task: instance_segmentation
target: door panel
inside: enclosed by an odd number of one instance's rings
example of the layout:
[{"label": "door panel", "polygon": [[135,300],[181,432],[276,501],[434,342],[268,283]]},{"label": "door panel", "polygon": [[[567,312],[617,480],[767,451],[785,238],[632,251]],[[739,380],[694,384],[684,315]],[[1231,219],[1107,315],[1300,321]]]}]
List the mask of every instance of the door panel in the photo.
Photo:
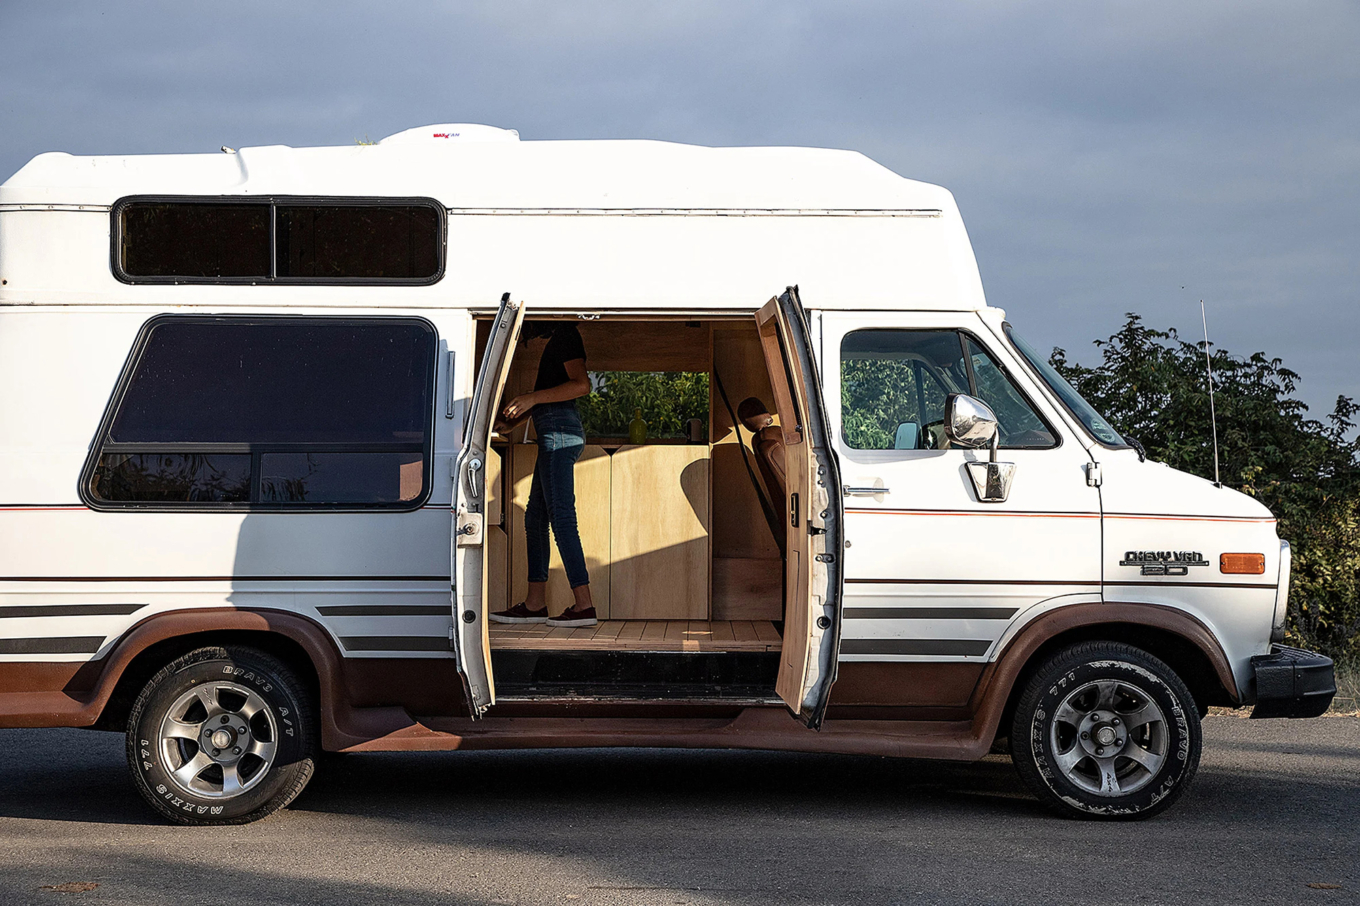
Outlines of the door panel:
[{"label": "door panel", "polygon": [[487,514],[494,506],[489,501],[486,466],[498,403],[507,378],[514,348],[524,316],[524,305],[510,300],[508,292],[503,298],[493,325],[472,395],[463,446],[455,465],[451,551],[454,642],[459,671],[464,683],[471,716],[479,717],[495,702],[494,682],[491,670],[487,614],[488,572]]},{"label": "door panel", "polygon": [[[822,318],[825,381],[847,496],[846,600],[841,657],[850,661],[987,661],[1007,628],[1035,616],[1037,606],[1100,600],[1100,503],[1098,489],[1087,485],[1089,456],[1008,354],[973,314],[823,313]],[[945,396],[953,391],[974,394],[992,406],[1002,430],[998,459],[1018,466],[1009,498],[1003,503],[979,502],[965,463],[987,460],[988,450],[948,449],[942,435]]]},{"label": "door panel", "polygon": [[783,509],[787,534],[785,576],[784,636],[776,692],[800,720],[814,728],[820,726],[836,675],[841,619],[843,524],[840,479],[822,395],[820,379],[810,344],[808,322],[794,286],[759,310],[756,319],[785,443],[786,491]]}]

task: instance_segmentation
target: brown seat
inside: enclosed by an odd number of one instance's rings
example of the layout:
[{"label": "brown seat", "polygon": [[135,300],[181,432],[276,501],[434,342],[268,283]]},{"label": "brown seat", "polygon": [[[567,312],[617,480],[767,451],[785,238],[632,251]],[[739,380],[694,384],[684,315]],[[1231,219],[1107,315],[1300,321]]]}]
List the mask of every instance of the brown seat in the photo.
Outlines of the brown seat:
[{"label": "brown seat", "polygon": [[738,416],[746,428],[753,433],[752,445],[764,485],[777,514],[783,511],[783,503],[787,498],[783,434],[781,429],[773,425],[773,417],[759,399],[752,397],[742,401],[738,408]]}]

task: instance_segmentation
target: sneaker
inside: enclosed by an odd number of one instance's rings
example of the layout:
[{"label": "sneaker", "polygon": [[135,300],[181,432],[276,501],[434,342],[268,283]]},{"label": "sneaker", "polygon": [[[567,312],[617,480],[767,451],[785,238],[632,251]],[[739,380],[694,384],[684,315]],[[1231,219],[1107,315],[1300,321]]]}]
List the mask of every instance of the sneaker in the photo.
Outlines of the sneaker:
[{"label": "sneaker", "polygon": [[595,608],[593,607],[578,611],[573,607],[556,617],[547,618],[547,625],[553,627],[583,627],[596,625],[598,622]]},{"label": "sneaker", "polygon": [[510,624],[530,624],[547,622],[548,618],[546,607],[535,611],[529,610],[525,603],[521,602],[505,610],[489,614],[489,619],[497,623]]}]

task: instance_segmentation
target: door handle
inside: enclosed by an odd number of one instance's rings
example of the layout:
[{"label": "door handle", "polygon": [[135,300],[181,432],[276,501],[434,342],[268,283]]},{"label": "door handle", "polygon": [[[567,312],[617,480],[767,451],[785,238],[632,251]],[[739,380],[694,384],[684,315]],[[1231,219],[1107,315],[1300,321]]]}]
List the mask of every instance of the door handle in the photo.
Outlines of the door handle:
[{"label": "door handle", "polygon": [[872,496],[890,493],[890,488],[886,487],[859,487],[845,485],[843,488],[844,493],[851,496]]},{"label": "door handle", "polygon": [[474,500],[480,498],[480,492],[476,482],[476,473],[481,470],[483,464],[480,459],[472,458],[467,465],[467,490],[470,498]]}]

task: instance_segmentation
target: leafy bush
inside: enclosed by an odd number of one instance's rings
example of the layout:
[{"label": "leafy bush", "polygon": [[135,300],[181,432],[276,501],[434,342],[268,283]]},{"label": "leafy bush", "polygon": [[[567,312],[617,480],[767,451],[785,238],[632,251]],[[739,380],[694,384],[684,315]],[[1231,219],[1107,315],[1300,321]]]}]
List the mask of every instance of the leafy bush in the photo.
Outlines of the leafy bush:
[{"label": "leafy bush", "polygon": [[[1289,629],[1291,641],[1351,659],[1360,653],[1360,441],[1350,438],[1360,406],[1342,395],[1324,422],[1306,417],[1307,406],[1293,396],[1300,376],[1260,351],[1243,358],[1215,348],[1212,355],[1222,482],[1260,500],[1277,515],[1279,536],[1290,541],[1293,549]],[[1094,369],[1070,362],[1064,350],[1055,348],[1050,361],[1119,431],[1142,442],[1151,458],[1212,480],[1213,462],[1204,344],[1183,342],[1174,329],[1159,331],[1145,326],[1138,315],[1130,313],[1124,326],[1109,339],[1094,341],[1104,360]]]},{"label": "leafy bush", "polygon": [[590,373],[592,392],[578,401],[578,408],[587,437],[628,437],[630,423],[639,408],[648,426],[648,436],[654,438],[684,438],[686,423],[693,418],[700,418],[707,432],[709,408],[709,375],[705,372],[643,372],[601,371]]}]

